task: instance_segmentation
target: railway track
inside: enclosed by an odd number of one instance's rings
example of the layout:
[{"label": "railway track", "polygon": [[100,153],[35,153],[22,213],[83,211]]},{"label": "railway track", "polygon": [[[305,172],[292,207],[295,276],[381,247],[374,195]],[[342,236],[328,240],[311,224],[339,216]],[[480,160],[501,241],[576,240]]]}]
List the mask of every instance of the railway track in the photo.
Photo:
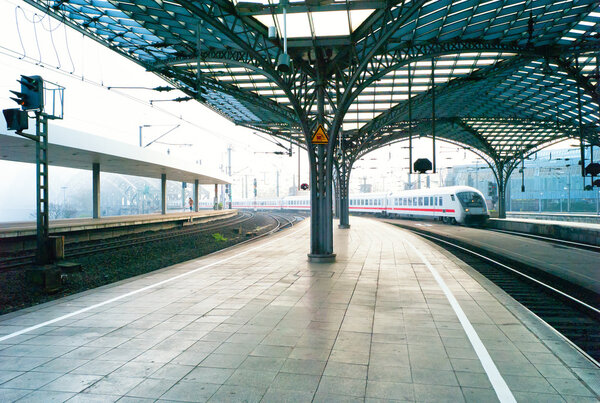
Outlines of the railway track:
[{"label": "railway track", "polygon": [[499,287],[545,322],[566,340],[590,359],[596,366],[600,367],[600,311],[599,307],[585,301],[570,290],[561,289],[555,284],[551,285],[545,280],[534,277],[528,269],[519,267],[513,262],[503,262],[499,259],[488,257],[465,245],[435,235],[425,230],[400,226],[420,235],[442,247],[472,267]]},{"label": "railway track", "polygon": [[[254,213],[248,212],[243,212],[234,217],[205,224],[200,224],[193,226],[167,231],[160,231],[150,234],[146,233],[129,235],[125,238],[101,240],[67,245],[65,247],[65,259],[80,257],[96,253],[114,250],[159,241],[187,236],[210,231],[219,230],[237,225],[240,225],[254,217]],[[35,251],[29,250],[22,255],[0,259],[0,271],[12,270],[31,265],[35,262]]]}]

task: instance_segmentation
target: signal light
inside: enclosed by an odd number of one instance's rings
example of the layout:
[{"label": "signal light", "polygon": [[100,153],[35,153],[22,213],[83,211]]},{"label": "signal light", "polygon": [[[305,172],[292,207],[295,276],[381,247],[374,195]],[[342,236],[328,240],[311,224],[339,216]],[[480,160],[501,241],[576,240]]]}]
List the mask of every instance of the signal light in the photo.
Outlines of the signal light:
[{"label": "signal light", "polygon": [[17,97],[11,97],[24,111],[31,110],[42,110],[44,106],[43,91],[43,79],[39,76],[27,76],[21,75],[21,79],[17,80],[21,85],[21,91],[9,91]]},{"label": "signal light", "polygon": [[17,108],[13,109],[7,109],[3,110],[4,117],[7,123],[7,130],[15,130],[19,133],[28,128],[28,116],[26,111],[23,111]]},{"label": "signal light", "polygon": [[415,161],[413,165],[413,169],[417,172],[423,174],[427,171],[432,169],[432,164],[430,160],[425,158],[420,158]]}]

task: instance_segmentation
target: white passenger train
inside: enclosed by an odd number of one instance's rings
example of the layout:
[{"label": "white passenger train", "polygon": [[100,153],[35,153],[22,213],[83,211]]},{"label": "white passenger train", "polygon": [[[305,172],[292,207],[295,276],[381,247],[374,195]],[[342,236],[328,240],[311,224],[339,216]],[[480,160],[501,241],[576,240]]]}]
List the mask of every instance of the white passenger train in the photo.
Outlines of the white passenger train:
[{"label": "white passenger train", "polygon": [[[433,189],[409,190],[396,193],[368,193],[351,195],[349,199],[349,208],[350,212],[375,214],[411,218],[424,218],[443,221],[449,223],[472,224],[479,224],[484,222],[490,217],[488,212],[483,194],[475,188],[464,186],[453,186]],[[310,210],[310,196],[293,196],[280,199],[248,199],[234,200],[232,207],[238,209],[304,211]]]}]

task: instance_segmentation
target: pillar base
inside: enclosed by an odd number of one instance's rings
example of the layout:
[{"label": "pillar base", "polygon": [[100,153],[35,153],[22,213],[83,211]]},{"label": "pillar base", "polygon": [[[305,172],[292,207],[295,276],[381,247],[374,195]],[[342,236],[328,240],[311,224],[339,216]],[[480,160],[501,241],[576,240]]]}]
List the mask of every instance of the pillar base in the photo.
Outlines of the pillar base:
[{"label": "pillar base", "polygon": [[336,254],[332,253],[333,254],[307,254],[309,262],[314,263],[334,263],[336,259]]},{"label": "pillar base", "polygon": [[349,229],[351,227],[350,224],[339,224],[338,227],[340,229]]}]

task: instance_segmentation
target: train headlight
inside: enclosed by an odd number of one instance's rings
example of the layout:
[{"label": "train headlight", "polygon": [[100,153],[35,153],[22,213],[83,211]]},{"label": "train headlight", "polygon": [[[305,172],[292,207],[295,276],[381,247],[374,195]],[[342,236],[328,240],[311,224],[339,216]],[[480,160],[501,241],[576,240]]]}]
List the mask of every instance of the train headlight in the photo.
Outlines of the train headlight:
[{"label": "train headlight", "polygon": [[465,211],[468,212],[469,212],[469,208],[466,208]]}]

